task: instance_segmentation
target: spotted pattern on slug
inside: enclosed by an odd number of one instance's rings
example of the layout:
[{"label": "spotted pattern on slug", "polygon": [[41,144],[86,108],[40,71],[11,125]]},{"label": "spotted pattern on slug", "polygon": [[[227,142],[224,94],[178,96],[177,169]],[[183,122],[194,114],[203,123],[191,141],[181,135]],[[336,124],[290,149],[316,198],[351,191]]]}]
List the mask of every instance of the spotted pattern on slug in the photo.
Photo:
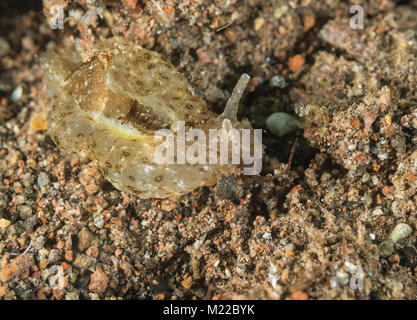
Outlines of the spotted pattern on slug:
[{"label": "spotted pattern on slug", "polygon": [[[48,133],[58,146],[70,152],[84,151],[90,158],[98,160],[103,174],[119,190],[133,194],[140,198],[173,198],[186,194],[198,187],[214,185],[220,172],[231,172],[237,168],[233,165],[168,164],[160,166],[153,161],[154,152],[158,142],[154,141],[155,131],[162,128],[175,129],[175,123],[179,120],[185,121],[186,128],[200,128],[205,132],[213,128],[219,128],[226,112],[221,117],[208,110],[204,100],[193,95],[191,88],[185,77],[158,53],[142,48],[125,39],[116,37],[95,43],[93,56],[87,63],[82,63],[80,58],[75,52],[65,51],[59,54],[50,50],[41,56],[41,66],[44,71],[48,87]],[[235,128],[250,128],[248,124],[239,122],[234,117],[231,122]],[[236,113],[238,100],[230,102],[228,114]]]}]

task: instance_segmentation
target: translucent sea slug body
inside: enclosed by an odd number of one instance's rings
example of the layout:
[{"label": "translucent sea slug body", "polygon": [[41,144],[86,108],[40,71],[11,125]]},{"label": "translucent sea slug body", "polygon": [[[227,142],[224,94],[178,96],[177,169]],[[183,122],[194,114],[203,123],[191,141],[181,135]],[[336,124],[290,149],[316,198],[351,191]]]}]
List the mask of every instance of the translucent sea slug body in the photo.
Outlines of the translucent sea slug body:
[{"label": "translucent sea slug body", "polygon": [[249,123],[237,121],[236,115],[239,99],[249,79],[247,75],[242,76],[226,106],[225,112],[219,116],[209,111],[202,99],[192,95],[190,87],[185,77],[158,53],[144,49],[123,38],[112,38],[96,43],[94,50],[94,55],[88,62],[82,63],[77,53],[66,51],[60,54],[53,51],[46,52],[41,58],[41,66],[45,73],[48,86],[48,133],[57,145],[70,152],[84,151],[90,158],[98,160],[104,175],[119,190],[134,194],[141,198],[174,198],[187,193],[198,187],[215,184],[220,171],[231,172],[236,169],[236,165],[204,164],[157,164],[154,160],[155,148],[161,143],[155,140],[155,131],[164,128],[171,129],[175,133],[177,121],[185,121],[185,128],[199,128],[206,133],[211,129],[220,129],[225,119],[231,127],[238,129],[250,128]]}]

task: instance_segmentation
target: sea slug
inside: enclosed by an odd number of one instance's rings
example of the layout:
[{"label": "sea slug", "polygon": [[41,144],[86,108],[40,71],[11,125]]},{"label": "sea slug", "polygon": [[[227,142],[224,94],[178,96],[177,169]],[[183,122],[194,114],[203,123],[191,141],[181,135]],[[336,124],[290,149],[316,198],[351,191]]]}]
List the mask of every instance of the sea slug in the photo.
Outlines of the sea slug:
[{"label": "sea slug", "polygon": [[[192,94],[192,90],[184,75],[180,74],[171,63],[164,59],[160,54],[143,48],[123,38],[115,37],[94,44],[94,54],[88,62],[82,63],[80,56],[74,51],[65,50],[59,54],[55,51],[48,51],[41,56],[41,66],[44,71],[48,87],[47,122],[49,135],[58,146],[70,152],[84,151],[89,158],[97,160],[105,177],[118,189],[135,195],[140,198],[174,198],[186,194],[199,187],[215,185],[220,172],[231,174],[239,174],[257,161],[257,169],[263,151],[259,147],[259,136],[253,135],[250,145],[241,147],[238,163],[229,151],[226,163],[212,162],[207,158],[211,151],[210,143],[214,138],[210,136],[210,129],[224,129],[228,135],[227,145],[234,145],[246,129],[255,133],[247,121],[238,122],[237,117],[238,103],[249,80],[249,75],[243,74],[226,105],[224,113],[220,115],[215,114],[208,109],[205,102]],[[154,155],[161,146],[161,137],[157,134],[162,130],[174,133],[164,141],[173,141],[178,150],[174,156],[174,163],[159,163]],[[185,131],[190,129],[200,129],[208,138],[203,149],[200,140],[197,147],[193,138],[178,139],[181,130]],[[189,153],[197,150],[206,153],[198,158]],[[237,139],[232,133],[236,131],[240,134]],[[246,155],[253,149],[254,157]],[[204,160],[196,163],[188,159]],[[246,174],[260,173],[248,170]],[[219,150],[214,150],[215,155],[220,155]],[[194,147],[190,152],[187,147]]]}]

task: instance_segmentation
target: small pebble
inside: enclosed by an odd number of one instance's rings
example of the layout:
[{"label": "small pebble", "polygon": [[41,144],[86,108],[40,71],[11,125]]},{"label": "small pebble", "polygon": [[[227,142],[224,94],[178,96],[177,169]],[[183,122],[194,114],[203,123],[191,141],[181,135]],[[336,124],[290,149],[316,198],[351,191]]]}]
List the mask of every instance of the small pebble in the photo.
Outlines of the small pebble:
[{"label": "small pebble", "polygon": [[186,289],[188,289],[186,290],[190,289],[193,283],[193,279],[191,275],[190,277],[187,278],[181,282],[182,286]]},{"label": "small pebble", "polygon": [[6,228],[10,225],[10,221],[5,219],[0,219],[0,228]]},{"label": "small pebble", "polygon": [[372,214],[378,216],[382,215],[385,213],[379,208],[375,208],[377,209],[373,210]]},{"label": "small pebble", "polygon": [[42,249],[46,241],[46,238],[42,235],[39,236],[34,238],[36,239],[33,240],[33,247],[38,250]]},{"label": "small pebble", "polygon": [[408,225],[404,223],[400,223],[398,224],[397,224],[391,233],[389,237],[389,239],[393,241],[394,242],[396,242],[401,239],[406,238],[411,235],[412,231],[412,228]]},{"label": "small pebble", "polygon": [[0,57],[2,57],[6,55],[7,55],[10,50],[10,46],[8,42],[3,38],[0,38]]},{"label": "small pebble", "polygon": [[379,253],[381,257],[387,257],[391,255],[394,251],[394,242],[391,240],[386,240],[381,243],[380,244],[378,248],[379,249]]},{"label": "small pebble", "polygon": [[303,30],[304,32],[308,32],[311,28],[313,28],[316,23],[316,21],[315,17],[313,13],[311,13],[303,17],[303,24],[304,26]]},{"label": "small pebble", "polygon": [[265,19],[261,17],[259,17],[254,20],[254,28],[257,32],[258,31],[261,29],[265,22]]},{"label": "small pebble", "polygon": [[79,239],[78,247],[80,251],[83,251],[89,247],[93,238],[91,234],[88,230],[87,228],[83,228],[78,234],[78,241]]},{"label": "small pebble", "polygon": [[274,13],[273,11],[274,18],[278,19],[286,13],[289,9],[290,8],[286,5],[282,5],[279,7],[275,8]]},{"label": "small pebble", "polygon": [[34,178],[32,174],[29,172],[28,172],[24,174],[23,179],[23,185],[27,188],[31,187],[32,186],[34,182]]},{"label": "small pebble", "polygon": [[97,269],[91,276],[90,279],[89,290],[93,292],[100,293],[104,292],[106,290],[109,280],[107,276],[101,269]]},{"label": "small pebble", "polygon": [[19,86],[15,88],[12,92],[10,96],[10,99],[14,102],[16,102],[21,99],[23,92],[23,90],[21,86]]},{"label": "small pebble", "polygon": [[49,176],[44,172],[40,172],[37,179],[37,183],[40,188],[47,186],[50,182]]},{"label": "small pebble", "polygon": [[20,210],[20,217],[24,220],[25,220],[33,215],[32,214],[33,211],[31,206],[22,206]]},{"label": "small pebble", "polygon": [[65,300],[79,300],[79,293],[77,291],[73,291],[68,293],[65,295]]},{"label": "small pebble", "polygon": [[93,265],[94,262],[92,258],[88,257],[83,254],[78,254],[75,259],[74,263],[75,264],[73,265],[82,270],[85,270],[89,268]]},{"label": "small pebble", "polygon": [[274,88],[281,88],[285,86],[286,82],[285,78],[281,76],[276,75],[276,76],[271,77],[270,82],[269,80],[269,85]]},{"label": "small pebble", "polygon": [[104,219],[103,215],[99,215],[101,216],[97,216],[94,220],[94,224],[98,229],[102,229],[104,225]]},{"label": "small pebble", "polygon": [[289,64],[291,71],[296,72],[305,64],[305,60],[304,57],[299,54],[294,56],[289,59]]},{"label": "small pebble", "polygon": [[52,249],[49,254],[49,255],[48,259],[50,263],[54,263],[54,262],[58,261],[59,257],[59,250],[55,249]]},{"label": "small pebble", "polygon": [[34,47],[34,43],[31,37],[27,36],[23,38],[22,39],[21,44],[24,49],[29,51],[30,50]]},{"label": "small pebble", "polygon": [[291,299],[294,300],[308,300],[308,295],[305,293],[301,291],[296,291],[291,295]]},{"label": "small pebble", "polygon": [[49,263],[48,259],[43,258],[45,259],[41,259],[39,263],[40,270],[41,268],[42,270],[46,268]]},{"label": "small pebble", "polygon": [[30,124],[31,128],[38,131],[41,130],[45,130],[47,129],[46,112],[41,112],[34,114],[34,115],[31,120]]},{"label": "small pebble", "polygon": [[237,195],[238,187],[236,180],[232,177],[226,176],[222,174],[221,174],[218,180],[216,195],[222,199],[227,199],[232,201],[236,199]]},{"label": "small pebble", "polygon": [[297,119],[293,116],[289,114],[281,112],[279,112],[271,115],[267,118],[266,123],[267,128],[274,134],[280,137],[288,134],[293,132],[298,129],[299,123]]},{"label": "small pebble", "polygon": [[238,33],[237,32],[234,28],[230,27],[226,29],[224,33],[225,36],[229,41],[234,42],[236,41],[238,37]]}]

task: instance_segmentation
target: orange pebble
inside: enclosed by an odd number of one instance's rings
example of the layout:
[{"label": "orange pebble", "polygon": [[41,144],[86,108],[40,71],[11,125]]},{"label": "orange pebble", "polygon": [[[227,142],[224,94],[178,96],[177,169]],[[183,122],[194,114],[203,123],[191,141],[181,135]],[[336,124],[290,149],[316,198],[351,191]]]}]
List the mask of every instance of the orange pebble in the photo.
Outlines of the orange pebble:
[{"label": "orange pebble", "polygon": [[289,59],[289,64],[291,71],[295,72],[299,70],[305,63],[305,59],[299,54],[298,54],[290,58]]},{"label": "orange pebble", "polygon": [[39,130],[46,130],[47,128],[46,113],[44,112],[38,112],[40,113],[36,113],[32,118],[30,124],[31,128],[38,131]]},{"label": "orange pebble", "polygon": [[308,295],[305,293],[301,291],[296,291],[291,295],[291,299],[296,300],[308,300]]}]

